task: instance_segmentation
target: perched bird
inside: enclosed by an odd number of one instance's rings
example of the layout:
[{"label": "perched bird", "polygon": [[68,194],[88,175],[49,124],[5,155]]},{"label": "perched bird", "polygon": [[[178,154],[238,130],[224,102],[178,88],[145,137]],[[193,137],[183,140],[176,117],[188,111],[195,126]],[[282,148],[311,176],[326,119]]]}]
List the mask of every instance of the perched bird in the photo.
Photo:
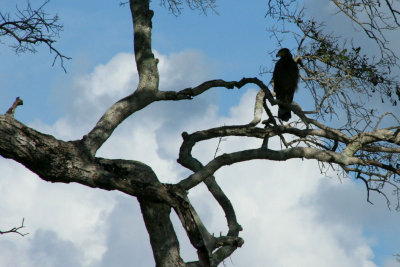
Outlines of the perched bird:
[{"label": "perched bird", "polygon": [[[274,90],[276,94],[276,98],[281,101],[288,104],[292,103],[294,94],[297,89],[297,86],[299,78],[299,70],[296,63],[293,59],[292,55],[288,48],[283,48],[278,51],[276,56],[281,58],[276,63],[273,73]],[[291,117],[291,111],[283,106],[279,105],[278,113],[278,117],[284,121],[288,121]]]}]

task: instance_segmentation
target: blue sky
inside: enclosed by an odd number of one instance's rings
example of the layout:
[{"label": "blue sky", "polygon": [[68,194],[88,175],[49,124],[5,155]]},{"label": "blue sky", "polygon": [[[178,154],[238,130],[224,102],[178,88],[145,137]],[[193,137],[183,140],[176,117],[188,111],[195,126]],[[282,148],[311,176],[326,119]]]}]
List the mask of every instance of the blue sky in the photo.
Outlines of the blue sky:
[{"label": "blue sky", "polygon": [[[383,198],[373,196],[375,205],[367,204],[365,190],[362,184],[348,180],[340,181],[329,171],[331,178],[322,177],[314,161],[292,161],[281,163],[256,161],[218,170],[217,177],[236,208],[239,221],[244,228],[245,245],[225,262],[226,266],[300,266],[397,266],[393,254],[400,252],[398,240],[400,220],[399,213],[387,209]],[[73,59],[64,63],[68,73],[63,71],[58,62],[52,67],[53,55],[45,48],[38,48],[38,53],[16,55],[3,44],[0,51],[0,108],[6,111],[18,95],[24,100],[24,106],[17,108],[16,118],[26,124],[64,140],[80,138],[92,127],[108,106],[133,90],[138,83],[132,53],[132,24],[128,6],[120,7],[118,1],[52,1],[48,6],[47,12],[58,14],[65,28],[55,46]],[[15,226],[24,216],[29,233],[27,237],[1,236],[0,251],[8,251],[7,255],[0,255],[0,266],[60,266],[54,263],[69,259],[64,266],[112,266],[127,266],[134,259],[137,266],[153,266],[153,261],[147,236],[136,200],[115,192],[105,192],[76,185],[47,184],[21,166],[9,160],[0,159],[0,227]],[[258,77],[260,66],[273,67],[269,53],[277,47],[267,30],[271,23],[265,16],[267,1],[238,1],[233,5],[231,0],[218,1],[218,15],[210,12],[205,16],[198,11],[185,10],[178,18],[153,0],[152,7],[155,11],[153,23],[153,48],[160,61],[161,88],[168,90],[181,89],[212,79],[239,80],[243,77]],[[188,173],[175,162],[183,131],[192,131],[223,125],[246,123],[251,119],[256,88],[248,87],[238,90],[216,89],[191,102],[156,103],[124,122],[99,152],[98,156],[139,160],[151,165],[162,181],[176,182]],[[224,217],[204,189],[200,187],[189,195],[207,226],[215,233],[226,230]],[[222,152],[260,145],[258,141],[230,138],[221,145]],[[202,161],[214,156],[216,142],[210,141],[195,148],[194,152]],[[195,255],[178,223],[176,223],[184,258],[189,259]],[[324,16],[330,12],[329,6],[317,1],[320,6],[310,9],[311,14]],[[11,10],[16,4],[0,0],[0,10]],[[306,104],[306,94],[301,89],[294,101]],[[341,26],[343,22],[329,17],[328,24]],[[286,45],[291,49],[296,46],[288,39]],[[267,83],[270,79],[270,75],[260,77]]]},{"label": "blue sky", "polygon": [[[48,12],[53,14],[57,12],[64,27],[64,31],[57,43],[58,48],[73,59],[65,64],[68,72],[66,76],[57,63],[51,68],[53,57],[48,52],[48,48],[39,48],[36,54],[23,54],[16,57],[13,51],[2,49],[2,56],[9,64],[0,66],[2,71],[1,82],[6,85],[7,97],[12,99],[16,93],[27,101],[33,98],[45,99],[46,111],[42,108],[35,107],[27,108],[21,116],[31,120],[43,111],[41,118],[49,122],[53,121],[57,118],[48,113],[48,109],[52,109],[55,113],[59,112],[59,104],[55,105],[52,96],[62,94],[59,84],[68,84],[75,73],[90,71],[93,67],[106,61],[119,52],[131,52],[133,47],[132,38],[132,24],[128,5],[120,7],[117,1],[99,1],[95,4],[85,1],[70,1],[66,3],[53,1],[48,4]],[[153,48],[161,53],[170,53],[190,49],[198,50],[214,61],[212,66],[214,78],[234,79],[258,75],[260,66],[265,65],[270,59],[268,53],[274,45],[268,37],[266,30],[267,24],[264,16],[266,8],[263,1],[255,1],[251,7],[246,8],[244,13],[243,5],[233,5],[228,1],[222,1],[218,3],[218,15],[210,11],[206,17],[198,11],[185,10],[177,18],[155,0],[152,6],[156,13],[153,23]],[[236,101],[238,93],[224,94],[224,100],[219,102],[228,106]],[[33,75],[26,77],[13,70],[22,68]],[[11,9],[15,5],[8,2],[1,5]],[[4,96],[2,104],[8,106]]]}]

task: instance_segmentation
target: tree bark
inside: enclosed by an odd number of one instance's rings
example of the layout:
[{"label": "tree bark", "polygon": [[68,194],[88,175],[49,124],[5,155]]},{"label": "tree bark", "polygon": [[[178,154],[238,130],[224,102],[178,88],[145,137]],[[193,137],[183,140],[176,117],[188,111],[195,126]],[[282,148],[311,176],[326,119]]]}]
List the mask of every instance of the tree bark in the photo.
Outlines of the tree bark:
[{"label": "tree bark", "polygon": [[149,234],[154,257],[157,267],[184,267],[185,263],[180,256],[179,243],[169,216],[172,209],[167,205],[162,203],[158,203],[142,199],[139,199],[141,209],[147,230]]}]

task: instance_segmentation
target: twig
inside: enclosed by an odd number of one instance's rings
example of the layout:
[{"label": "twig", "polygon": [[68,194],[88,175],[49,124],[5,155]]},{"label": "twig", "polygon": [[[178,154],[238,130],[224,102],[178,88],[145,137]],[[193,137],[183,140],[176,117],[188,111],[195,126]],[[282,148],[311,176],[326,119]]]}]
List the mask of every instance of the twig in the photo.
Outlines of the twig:
[{"label": "twig", "polygon": [[18,234],[22,236],[28,235],[30,233],[21,233],[19,230],[25,227],[24,224],[24,217],[21,224],[21,226],[12,228],[12,229],[5,231],[0,231],[0,235],[10,233],[14,233]]}]

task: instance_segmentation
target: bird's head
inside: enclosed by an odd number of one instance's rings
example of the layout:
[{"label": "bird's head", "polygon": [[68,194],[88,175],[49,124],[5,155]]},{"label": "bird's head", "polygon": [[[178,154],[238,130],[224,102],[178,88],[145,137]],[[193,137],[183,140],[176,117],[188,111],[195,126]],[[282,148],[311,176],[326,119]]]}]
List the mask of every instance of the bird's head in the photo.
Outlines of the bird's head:
[{"label": "bird's head", "polygon": [[278,57],[288,57],[286,56],[292,57],[290,50],[286,48],[281,48],[283,49],[280,49],[276,55]]}]

